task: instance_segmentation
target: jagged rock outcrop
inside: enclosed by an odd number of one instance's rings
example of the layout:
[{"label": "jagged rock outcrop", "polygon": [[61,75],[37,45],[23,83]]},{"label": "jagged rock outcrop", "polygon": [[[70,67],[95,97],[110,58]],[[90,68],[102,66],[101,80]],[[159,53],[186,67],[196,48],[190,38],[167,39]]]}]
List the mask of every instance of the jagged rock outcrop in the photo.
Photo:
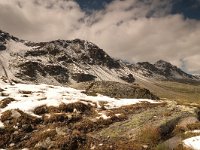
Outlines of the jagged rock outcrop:
[{"label": "jagged rock outcrop", "polygon": [[18,38],[13,36],[8,33],[4,32],[5,31],[0,30],[0,42],[2,42],[6,43],[7,40],[22,41],[24,40],[19,40]]},{"label": "jagged rock outcrop", "polygon": [[52,55],[56,56],[57,60],[59,61],[63,61],[67,60],[69,64],[70,63],[74,63],[73,62],[86,64],[95,65],[101,65],[106,66],[110,68],[119,68],[120,64],[116,61],[113,59],[101,49],[99,47],[92,43],[83,40],[77,39],[71,41],[59,40],[55,41],[31,44],[27,44],[33,46],[40,46],[36,49],[34,49],[26,52],[25,56],[34,56],[32,57],[39,56],[44,56],[49,54]]},{"label": "jagged rock outcrop", "polygon": [[138,62],[135,67],[137,71],[138,70],[142,70],[143,71],[143,75],[146,77],[152,77],[156,74],[163,75],[162,71],[157,68],[152,64],[148,62]]},{"label": "jagged rock outcrop", "polygon": [[138,86],[139,85],[134,85],[124,84],[116,82],[102,81],[97,81],[95,82],[90,82],[77,85],[76,84],[76,88],[85,89],[86,93],[89,94],[94,94],[98,93],[104,95],[111,96],[109,97],[122,98],[141,98],[152,99],[156,100],[159,99],[156,95],[152,94],[149,90]]},{"label": "jagged rock outcrop", "polygon": [[80,73],[76,73],[72,75],[72,79],[73,79],[79,83],[80,82],[94,81],[96,77],[97,76],[95,76],[88,74]]},{"label": "jagged rock outcrop", "polygon": [[61,83],[65,83],[68,82],[69,75],[68,74],[68,70],[65,68],[61,66],[57,65],[50,64],[46,65],[44,65],[41,63],[37,62],[33,62],[29,61],[30,62],[25,62],[19,65],[20,69],[20,73],[19,73],[15,76],[22,78],[20,79],[28,80],[32,81],[37,80],[37,75],[39,74],[44,77],[47,77],[48,75],[54,77],[55,79],[56,80]]},{"label": "jagged rock outcrop", "polygon": [[[18,52],[14,52],[11,54],[15,57],[11,57],[11,62],[13,63],[11,69],[15,70],[14,76],[21,79],[31,81],[33,82],[39,80],[38,78],[42,76],[45,78],[52,77],[61,84],[67,84],[73,82],[80,82],[91,81],[96,79],[105,80],[101,76],[101,72],[97,73],[97,66],[102,68],[103,70],[108,69],[120,69],[120,63],[112,58],[101,49],[94,44],[80,39],[76,39],[71,41],[59,40],[48,42],[44,42],[38,43],[28,42],[22,43],[27,47],[26,50]],[[133,77],[129,77],[128,82],[133,82]],[[116,74],[116,78],[123,81],[118,74]],[[125,72],[123,76],[127,76]]]},{"label": "jagged rock outcrop", "polygon": [[0,51],[6,50],[6,46],[0,43]]},{"label": "jagged rock outcrop", "polygon": [[121,79],[129,83],[131,83],[135,82],[135,79],[132,74],[128,74],[130,75],[120,77]]}]

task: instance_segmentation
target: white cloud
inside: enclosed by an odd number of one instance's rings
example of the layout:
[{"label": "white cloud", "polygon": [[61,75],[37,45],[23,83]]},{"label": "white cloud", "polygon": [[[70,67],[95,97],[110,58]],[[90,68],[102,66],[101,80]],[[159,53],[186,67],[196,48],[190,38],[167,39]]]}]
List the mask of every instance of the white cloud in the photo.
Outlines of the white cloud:
[{"label": "white cloud", "polygon": [[111,55],[115,57],[135,62],[140,61],[147,61],[154,62],[159,59],[163,59],[171,62],[179,66],[185,65],[187,71],[196,73],[200,73],[200,63],[197,62],[200,60],[200,46],[199,42],[200,36],[200,21],[185,19],[180,15],[172,15],[169,13],[171,9],[171,0],[148,0],[144,1],[134,0],[117,0],[106,6],[105,10],[95,12],[89,16],[84,13],[75,1],[57,0],[0,0],[0,27],[5,30],[22,38],[37,41],[45,41],[59,39],[67,39],[82,38],[94,42]]},{"label": "white cloud", "polygon": [[200,73],[199,61],[200,59],[200,54],[198,53],[199,54],[189,56],[184,59],[183,61],[185,62],[186,66],[185,67],[187,68],[189,72],[192,72],[198,74]]}]

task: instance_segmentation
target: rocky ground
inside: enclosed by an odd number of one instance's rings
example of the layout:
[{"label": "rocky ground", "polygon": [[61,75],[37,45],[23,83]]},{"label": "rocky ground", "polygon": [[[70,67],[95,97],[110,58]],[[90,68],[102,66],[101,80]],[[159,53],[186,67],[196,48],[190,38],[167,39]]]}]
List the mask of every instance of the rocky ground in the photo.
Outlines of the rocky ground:
[{"label": "rocky ground", "polygon": [[[0,128],[0,148],[9,149],[59,149],[66,149],[73,150],[77,149],[116,150],[148,150],[155,149],[162,150],[175,149],[179,150],[184,149],[188,149],[182,140],[195,136],[200,135],[199,131],[200,127],[200,110],[196,107],[179,105],[175,102],[167,100],[151,101],[146,100],[132,103],[128,100],[123,105],[116,99],[112,99],[104,97],[82,95],[75,90],[62,88],[63,87],[45,85],[18,85],[5,85],[2,82],[0,92],[0,114],[1,119]],[[56,90],[58,99],[62,99],[58,105],[50,104]],[[90,87],[94,95],[95,89],[100,89],[98,85],[102,85],[97,83]],[[28,101],[26,99],[37,98],[37,106],[34,100]],[[73,102],[65,102],[64,98],[73,100]],[[82,93],[86,93],[90,90],[86,90]],[[121,102],[127,100],[121,98]],[[54,93],[49,97],[50,93]],[[29,86],[33,89],[30,90]]]},{"label": "rocky ground", "polygon": [[[104,116],[100,117],[91,106],[84,105],[83,103],[76,103],[69,105],[61,105],[57,108],[43,106],[35,109],[34,112],[38,115],[43,116],[40,118],[35,117],[27,114],[17,109],[7,111],[2,114],[1,119],[5,126],[5,128],[1,129],[1,140],[0,147],[4,148],[15,149],[27,148],[42,149],[92,149],[93,147],[96,149],[113,149],[118,148],[117,142],[112,141],[108,143],[107,136],[105,140],[97,135],[104,131],[102,129],[108,128],[112,124],[116,122],[123,122],[129,118],[129,115],[139,112],[147,108],[155,107],[154,105],[148,104],[140,104],[136,105],[113,110],[107,113],[108,117]],[[125,138],[119,138],[124,142]],[[123,143],[119,146],[125,145],[127,144]],[[76,108],[77,112],[72,111]],[[130,110],[125,112],[124,109]]]}]

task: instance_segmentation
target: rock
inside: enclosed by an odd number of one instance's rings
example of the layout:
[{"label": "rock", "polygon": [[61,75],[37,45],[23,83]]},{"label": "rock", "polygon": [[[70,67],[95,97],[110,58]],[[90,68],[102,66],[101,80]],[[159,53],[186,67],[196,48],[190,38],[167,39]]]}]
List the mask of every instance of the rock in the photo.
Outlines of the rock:
[{"label": "rock", "polygon": [[19,93],[24,94],[32,94],[32,91],[26,91],[24,90],[22,91],[23,90],[19,91]]},{"label": "rock", "polygon": [[4,46],[4,45],[0,43],[0,51],[6,50],[6,46]]},{"label": "rock", "polygon": [[33,81],[37,79],[37,75],[39,74],[44,77],[48,76],[47,75],[51,76],[56,80],[61,83],[65,83],[69,81],[68,80],[69,77],[67,68],[65,68],[59,65],[45,65],[40,62],[28,61],[29,62],[24,62],[19,65],[20,69],[20,73],[16,74],[16,76],[21,78],[25,80],[29,80]]},{"label": "rock", "polygon": [[46,113],[48,113],[48,108],[45,104],[44,106],[41,106],[34,109],[34,113],[38,115],[42,115]]},{"label": "rock", "polygon": [[198,108],[198,110],[196,112],[198,120],[200,121],[200,108]]},{"label": "rock", "polygon": [[182,143],[182,138],[178,136],[174,136],[176,137],[173,137],[167,140],[157,147],[159,147],[161,149],[165,149],[172,150],[178,147],[178,145]]},{"label": "rock", "polygon": [[26,132],[32,132],[33,130],[33,126],[32,128],[31,124],[23,124],[22,126],[22,130]]},{"label": "rock", "polygon": [[96,77],[92,75],[88,74],[80,73],[76,73],[72,75],[72,79],[73,79],[79,83],[80,82],[94,81]]},{"label": "rock", "polygon": [[62,127],[56,127],[56,130],[57,134],[63,136],[69,134],[68,131],[69,133],[69,128],[68,130],[65,126],[65,129],[64,127],[60,128]]},{"label": "rock", "polygon": [[16,119],[20,117],[21,117],[20,111],[19,113],[17,110],[11,110],[11,114],[12,112],[11,117],[15,119]]},{"label": "rock", "polygon": [[100,94],[112,97],[119,98],[137,98],[156,99],[154,100],[160,99],[155,95],[153,94],[148,90],[144,88],[142,88],[138,86],[126,84],[116,82],[106,81],[96,81],[91,83],[91,82],[80,84],[78,88],[87,90],[86,91],[86,94],[90,94],[95,95],[92,93],[100,93]]},{"label": "rock", "polygon": [[46,74],[44,71],[43,65],[42,65],[38,62],[34,62],[28,61],[30,62],[24,62],[18,65],[19,68],[20,66],[20,74],[19,72],[17,76],[23,78],[25,78],[27,75],[31,80],[35,80],[37,75],[37,72],[41,74],[43,76],[47,75]]},{"label": "rock", "polygon": [[127,75],[129,76],[124,76],[120,77],[121,79],[129,83],[131,83],[135,82],[135,79],[132,74]]},{"label": "rock", "polygon": [[179,117],[175,117],[171,119],[163,124],[161,124],[159,128],[161,137],[165,137],[169,136],[176,127],[177,124],[180,120],[182,116],[177,116]]},{"label": "rock", "polygon": [[0,92],[3,92],[5,90],[1,88],[0,87]]},{"label": "rock", "polygon": [[34,56],[34,57],[38,56],[42,56],[48,54],[48,51],[44,50],[35,50],[31,51],[27,51],[25,54],[25,57],[30,56]]},{"label": "rock", "polygon": [[198,122],[198,119],[195,117],[188,117],[181,119],[179,123],[178,122],[177,127],[183,128],[187,128],[187,125],[192,124]]},{"label": "rock", "polygon": [[48,137],[43,141],[38,142],[35,146],[35,148],[44,149],[51,149],[49,148],[53,147],[53,141]]},{"label": "rock", "polygon": [[3,92],[2,91],[1,96],[6,96],[4,97],[9,96],[9,93]]},{"label": "rock", "polygon": [[15,41],[21,41],[19,39],[13,36],[8,33],[4,32],[0,30],[0,42],[6,42],[6,40],[10,40],[11,39]]}]

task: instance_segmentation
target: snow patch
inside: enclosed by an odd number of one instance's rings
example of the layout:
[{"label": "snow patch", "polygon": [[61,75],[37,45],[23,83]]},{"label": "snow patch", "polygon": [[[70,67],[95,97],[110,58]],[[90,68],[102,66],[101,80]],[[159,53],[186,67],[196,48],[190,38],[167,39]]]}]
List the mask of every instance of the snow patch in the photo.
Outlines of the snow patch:
[{"label": "snow patch", "polygon": [[109,116],[108,116],[103,112],[97,114],[101,115],[100,116],[95,118],[99,119],[101,118],[105,120],[112,118]]},{"label": "snow patch", "polygon": [[196,137],[189,138],[184,140],[183,142],[186,147],[196,150],[200,150],[200,136],[194,136]]},{"label": "snow patch", "polygon": [[194,130],[190,131],[186,131],[185,134],[190,133],[200,133],[200,130]]},{"label": "snow patch", "polygon": [[0,128],[3,129],[4,128],[4,124],[0,121]]},{"label": "snow patch", "polygon": [[117,117],[121,116],[121,114],[115,114],[116,118]]},{"label": "snow patch", "polygon": [[[148,99],[117,99],[105,96],[99,94],[98,96],[86,96],[88,95],[82,93],[82,91],[67,87],[56,86],[43,84],[38,85],[28,84],[16,84],[12,85],[0,81],[1,85],[1,87],[4,91],[2,92],[7,93],[7,96],[0,96],[0,101],[8,97],[13,98],[16,100],[8,104],[5,108],[1,109],[0,110],[0,115],[4,112],[8,110],[16,109],[20,109],[22,111],[31,115],[39,117],[33,113],[34,109],[38,107],[46,105],[47,106],[51,106],[58,107],[61,103],[68,104],[78,102],[95,106],[99,109],[101,108],[100,103],[104,101],[104,107],[107,109],[113,109],[118,108],[124,106],[135,104],[143,102],[156,103],[160,103],[160,101],[156,101]],[[108,119],[108,117],[104,114],[100,114],[103,119]],[[12,115],[16,115],[18,114],[14,114]]]}]

